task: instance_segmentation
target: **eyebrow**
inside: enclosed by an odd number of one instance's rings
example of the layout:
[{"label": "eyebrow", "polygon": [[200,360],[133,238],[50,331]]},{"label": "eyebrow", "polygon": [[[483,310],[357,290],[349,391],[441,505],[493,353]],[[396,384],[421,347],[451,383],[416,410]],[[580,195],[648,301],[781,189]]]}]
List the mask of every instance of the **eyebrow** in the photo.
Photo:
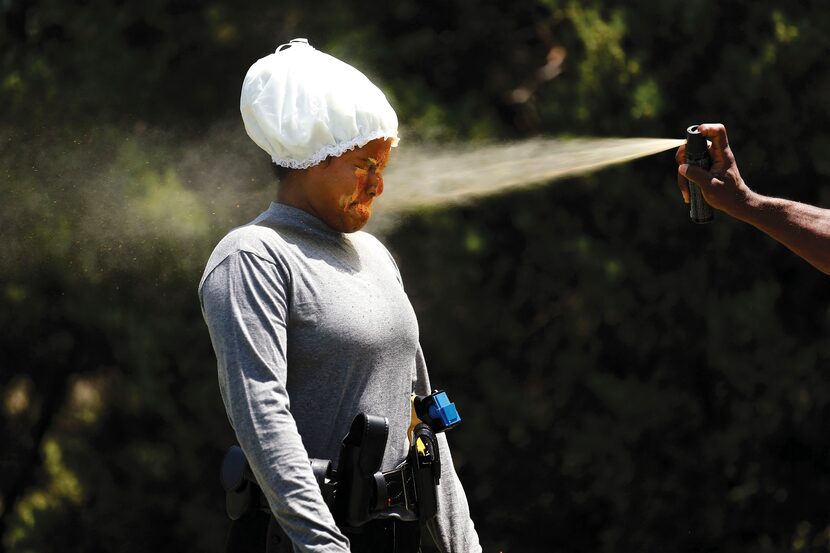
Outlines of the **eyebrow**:
[{"label": "eyebrow", "polygon": [[356,161],[362,162],[368,165],[375,167],[379,167],[380,163],[378,159],[371,157],[361,157],[356,159],[358,160]]}]

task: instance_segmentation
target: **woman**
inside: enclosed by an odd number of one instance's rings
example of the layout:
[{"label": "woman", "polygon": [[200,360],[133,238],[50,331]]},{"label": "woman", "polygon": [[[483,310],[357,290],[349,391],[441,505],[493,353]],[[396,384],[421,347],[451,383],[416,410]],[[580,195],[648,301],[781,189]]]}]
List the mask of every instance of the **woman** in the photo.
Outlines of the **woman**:
[{"label": "woman", "polygon": [[[241,95],[241,111],[248,135],[271,156],[281,173],[276,202],[250,224],[232,231],[215,247],[199,287],[202,308],[217,356],[220,388],[228,416],[276,520],[299,552],[348,552],[352,544],[352,551],[415,551],[418,547],[417,523],[404,510],[390,510],[358,534],[346,536],[336,525],[312,473],[308,458],[334,459],[355,415],[362,412],[388,418],[389,432],[381,469],[393,469],[407,456],[411,393],[427,394],[431,388],[418,340],[417,319],[404,291],[396,265],[386,249],[373,236],[359,231],[371,217],[372,203],[383,191],[382,173],[397,142],[397,117],[382,92],[357,70],[298,39],[255,63],[246,76]],[[481,551],[462,487],[457,479],[445,438],[439,434],[443,476],[438,491],[438,514],[428,525],[440,551],[463,553]]]}]

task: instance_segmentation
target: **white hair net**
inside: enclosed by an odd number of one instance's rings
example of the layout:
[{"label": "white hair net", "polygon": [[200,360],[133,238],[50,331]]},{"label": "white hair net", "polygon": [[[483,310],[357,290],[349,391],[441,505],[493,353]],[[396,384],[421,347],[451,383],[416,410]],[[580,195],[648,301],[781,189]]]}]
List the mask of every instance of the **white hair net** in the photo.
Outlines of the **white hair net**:
[{"label": "white hair net", "polygon": [[392,139],[392,145],[396,147],[398,140],[398,125],[397,116],[382,91],[357,69],[312,47],[305,39],[295,39],[253,64],[245,77],[241,93],[240,108],[247,134],[264,150],[270,154],[274,163],[281,166],[298,169],[312,167],[330,156],[338,156],[351,149],[362,146],[372,140],[380,138]]}]

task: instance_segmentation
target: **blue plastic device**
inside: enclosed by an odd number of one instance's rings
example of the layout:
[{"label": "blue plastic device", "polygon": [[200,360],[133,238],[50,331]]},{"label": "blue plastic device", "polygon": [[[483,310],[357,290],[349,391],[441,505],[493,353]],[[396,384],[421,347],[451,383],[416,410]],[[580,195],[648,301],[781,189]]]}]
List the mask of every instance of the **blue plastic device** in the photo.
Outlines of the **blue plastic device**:
[{"label": "blue plastic device", "polygon": [[434,432],[442,432],[450,429],[457,425],[461,422],[461,418],[454,403],[450,401],[445,391],[436,390],[431,394],[427,396],[416,396],[415,401],[415,408],[416,414],[420,420],[430,426]]},{"label": "blue plastic device", "polygon": [[432,418],[441,420],[445,429],[460,423],[461,418],[457,411],[455,404],[450,401],[446,393],[442,391],[433,396],[433,404],[429,406],[429,413]]}]

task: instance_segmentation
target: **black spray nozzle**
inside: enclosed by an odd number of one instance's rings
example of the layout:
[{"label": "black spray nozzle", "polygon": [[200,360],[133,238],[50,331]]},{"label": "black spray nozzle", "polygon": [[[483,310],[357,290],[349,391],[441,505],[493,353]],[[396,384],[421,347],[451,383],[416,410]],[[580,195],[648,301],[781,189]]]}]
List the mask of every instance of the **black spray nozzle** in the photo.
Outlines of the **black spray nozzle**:
[{"label": "black spray nozzle", "polygon": [[706,138],[702,135],[698,129],[698,125],[692,125],[687,128],[686,145],[686,149],[687,155],[691,155],[698,158],[708,154],[707,142]]}]

